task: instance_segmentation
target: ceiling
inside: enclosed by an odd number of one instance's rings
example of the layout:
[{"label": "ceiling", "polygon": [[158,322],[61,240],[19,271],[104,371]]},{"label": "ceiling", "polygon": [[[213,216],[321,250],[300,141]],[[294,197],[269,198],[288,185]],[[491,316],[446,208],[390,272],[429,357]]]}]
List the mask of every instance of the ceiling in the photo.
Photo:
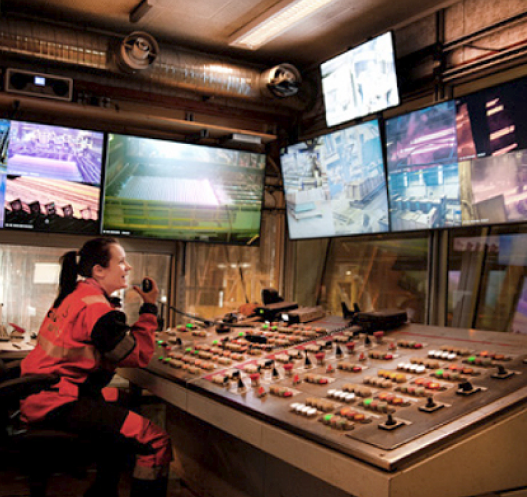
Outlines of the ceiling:
[{"label": "ceiling", "polygon": [[2,15],[11,14],[33,16],[37,13],[39,21],[49,19],[75,25],[78,29],[87,28],[127,35],[133,31],[145,31],[155,37],[160,44],[169,43],[179,47],[222,55],[241,61],[263,64],[289,62],[300,68],[311,67],[368,39],[395,27],[400,27],[450,4],[456,0],[336,0],[256,51],[248,51],[229,47],[228,40],[233,33],[275,4],[277,0],[148,0],[153,6],[138,23],[129,22],[129,15],[140,0],[1,0]]}]

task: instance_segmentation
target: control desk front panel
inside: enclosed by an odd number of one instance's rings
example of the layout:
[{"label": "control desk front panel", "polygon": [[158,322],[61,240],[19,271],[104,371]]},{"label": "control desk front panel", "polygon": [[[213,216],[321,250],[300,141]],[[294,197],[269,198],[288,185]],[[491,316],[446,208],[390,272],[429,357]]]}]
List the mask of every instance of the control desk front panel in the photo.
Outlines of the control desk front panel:
[{"label": "control desk front panel", "polygon": [[181,384],[299,435],[387,470],[392,470],[443,445],[516,407],[521,408],[527,398],[527,336],[408,324],[389,332],[378,331],[366,334],[357,326],[347,326],[340,318],[329,317],[313,323],[289,326],[279,323],[232,329],[229,333],[219,334],[213,329],[202,329],[190,326],[168,333],[159,334],[157,354],[147,369],[151,372]]}]

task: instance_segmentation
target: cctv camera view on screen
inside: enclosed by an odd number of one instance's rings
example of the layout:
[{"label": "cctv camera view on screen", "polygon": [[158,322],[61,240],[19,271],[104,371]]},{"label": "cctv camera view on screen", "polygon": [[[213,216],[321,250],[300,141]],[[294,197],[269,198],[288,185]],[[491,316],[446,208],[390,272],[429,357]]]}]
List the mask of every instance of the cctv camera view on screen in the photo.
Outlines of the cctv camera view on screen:
[{"label": "cctv camera view on screen", "polygon": [[201,146],[147,138],[110,134],[108,140],[103,223],[104,234],[184,240],[235,243],[248,243],[259,237],[266,157],[262,154]]},{"label": "cctv camera view on screen", "polygon": [[527,149],[527,98],[527,77],[512,82],[480,91],[457,99],[458,145],[458,154],[459,160],[470,160],[477,158],[502,155],[511,152]]},{"label": "cctv camera view on screen", "polygon": [[323,94],[325,105],[327,126],[333,126],[360,117],[380,111],[399,104],[399,99],[392,34],[388,32],[328,61],[321,65],[321,70]]},{"label": "cctv camera view on screen", "polygon": [[[5,120],[0,120],[0,202],[3,204],[5,200],[5,188],[6,184],[7,164],[7,153],[10,123],[9,121]],[[4,221],[4,210],[0,208],[0,228],[3,227]]]},{"label": "cctv camera view on screen", "polygon": [[480,224],[493,224],[511,222],[519,222],[527,220],[527,150],[481,158],[460,162],[459,167],[463,225]]},{"label": "cctv camera view on screen", "polygon": [[104,138],[103,133],[34,123],[11,121],[8,137],[4,219],[4,227],[51,232],[93,234],[98,233],[100,187]]},{"label": "cctv camera view on screen", "polygon": [[456,102],[457,112],[457,130],[460,181],[463,225],[526,221],[527,217],[527,127],[527,102],[525,98],[527,91],[527,77],[459,98]]},{"label": "cctv camera view on screen", "polygon": [[286,196],[289,236],[293,239],[340,236],[365,233],[376,233],[388,231],[388,213],[386,185],[378,121],[374,120],[288,147],[281,155],[281,164]]},{"label": "cctv camera view on screen", "polygon": [[461,210],[458,171],[455,104],[452,100],[388,120],[386,124],[386,137],[391,227],[393,231],[415,230],[457,226],[461,225]]}]

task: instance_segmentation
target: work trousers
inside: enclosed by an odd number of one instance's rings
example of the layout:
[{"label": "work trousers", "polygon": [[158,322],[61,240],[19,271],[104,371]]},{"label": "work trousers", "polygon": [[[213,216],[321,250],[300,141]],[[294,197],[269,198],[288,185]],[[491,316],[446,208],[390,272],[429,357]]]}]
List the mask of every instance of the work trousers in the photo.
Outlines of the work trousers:
[{"label": "work trousers", "polygon": [[48,427],[77,434],[84,439],[88,439],[95,448],[97,467],[96,487],[105,489],[104,494],[112,495],[118,486],[120,474],[131,457],[135,455],[134,479],[149,481],[167,479],[168,466],[172,458],[171,442],[167,433],[147,419],[132,411],[115,403],[108,402],[102,397],[83,396],[76,401],[64,405],[47,414],[44,424]]}]

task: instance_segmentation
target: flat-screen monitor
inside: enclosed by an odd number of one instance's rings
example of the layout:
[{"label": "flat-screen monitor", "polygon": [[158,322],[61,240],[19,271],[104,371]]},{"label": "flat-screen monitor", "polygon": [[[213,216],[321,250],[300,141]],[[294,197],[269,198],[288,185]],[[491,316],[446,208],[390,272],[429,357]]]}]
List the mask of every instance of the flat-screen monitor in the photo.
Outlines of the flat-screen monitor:
[{"label": "flat-screen monitor", "polygon": [[259,237],[264,186],[265,154],[233,150],[128,135],[108,134],[102,230],[104,234],[163,239],[233,243],[254,243]]},{"label": "flat-screen monitor", "polygon": [[[5,199],[5,191],[7,172],[7,157],[9,138],[10,121],[6,120],[0,120],[0,201],[0,205],[4,205]],[[4,221],[4,209],[0,209],[0,228],[3,227]]]},{"label": "flat-screen monitor", "polygon": [[457,112],[457,122],[458,156],[460,161],[484,157],[496,156],[527,149],[527,98],[527,77],[461,97],[456,100]]},{"label": "flat-screen monitor", "polygon": [[401,231],[451,227],[461,225],[461,213],[457,153],[455,101],[448,101],[390,119],[386,123],[386,141],[388,172],[388,184],[391,226],[392,231]]},{"label": "flat-screen monitor", "polygon": [[358,234],[387,232],[389,228],[386,183],[378,120],[373,120],[368,122],[341,130],[287,147],[281,153],[281,167],[286,197],[287,213],[289,235],[291,239],[298,239],[354,235]]},{"label": "flat-screen monitor", "polygon": [[395,65],[393,38],[392,33],[388,32],[331,59],[321,65],[322,88],[325,107],[326,123],[330,127],[395,106],[400,103]]},{"label": "flat-screen monitor", "polygon": [[460,162],[459,167],[463,225],[484,224],[494,224],[514,222],[522,222],[527,220],[527,149],[501,155],[478,158]]},{"label": "flat-screen monitor", "polygon": [[9,127],[6,164],[6,178],[4,202],[4,227],[58,233],[87,234],[98,234],[99,228],[100,191],[104,139],[104,134],[100,132],[26,122],[11,121]]}]

